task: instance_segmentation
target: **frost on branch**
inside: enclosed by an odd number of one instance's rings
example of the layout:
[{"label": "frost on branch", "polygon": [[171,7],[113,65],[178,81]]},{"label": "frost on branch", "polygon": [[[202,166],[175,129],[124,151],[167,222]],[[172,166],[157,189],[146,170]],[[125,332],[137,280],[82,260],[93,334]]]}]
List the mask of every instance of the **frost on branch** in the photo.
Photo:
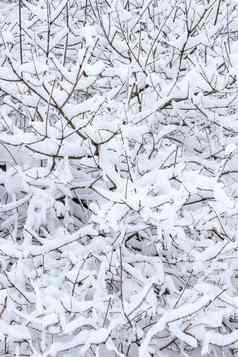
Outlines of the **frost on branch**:
[{"label": "frost on branch", "polygon": [[238,68],[237,3],[232,0],[170,0],[166,1],[118,0],[62,0],[21,0],[1,4],[0,19],[0,261],[0,354],[8,356],[59,357],[73,355],[134,357],[191,356],[212,353],[236,356],[238,346],[237,321],[238,300],[237,177],[238,169],[237,72]]}]

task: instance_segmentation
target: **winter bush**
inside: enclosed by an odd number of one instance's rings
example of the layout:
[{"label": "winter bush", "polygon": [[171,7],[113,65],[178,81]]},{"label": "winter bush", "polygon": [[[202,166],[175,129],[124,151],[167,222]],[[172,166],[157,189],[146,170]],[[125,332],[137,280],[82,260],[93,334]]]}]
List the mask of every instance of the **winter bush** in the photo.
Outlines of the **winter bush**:
[{"label": "winter bush", "polygon": [[238,242],[237,233],[238,145],[237,88],[238,60],[238,3],[234,0],[20,0],[1,4],[0,17],[0,289],[0,351],[3,356],[51,357],[56,356],[88,356],[150,357],[215,355],[236,356],[238,349]]}]

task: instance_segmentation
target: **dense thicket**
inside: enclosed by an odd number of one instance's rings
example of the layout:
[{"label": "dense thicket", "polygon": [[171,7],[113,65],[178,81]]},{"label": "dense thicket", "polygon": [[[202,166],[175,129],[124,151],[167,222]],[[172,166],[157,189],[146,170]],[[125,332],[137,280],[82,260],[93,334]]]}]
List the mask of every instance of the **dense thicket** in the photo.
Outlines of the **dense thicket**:
[{"label": "dense thicket", "polygon": [[3,356],[68,356],[68,352],[78,356],[163,357],[174,353],[179,356],[200,355],[209,352],[235,356],[238,346],[237,314],[238,308],[237,285],[238,253],[237,225],[238,151],[237,83],[238,65],[238,3],[234,0],[59,0],[20,0],[16,3],[1,5],[0,16],[0,275],[0,349]]}]

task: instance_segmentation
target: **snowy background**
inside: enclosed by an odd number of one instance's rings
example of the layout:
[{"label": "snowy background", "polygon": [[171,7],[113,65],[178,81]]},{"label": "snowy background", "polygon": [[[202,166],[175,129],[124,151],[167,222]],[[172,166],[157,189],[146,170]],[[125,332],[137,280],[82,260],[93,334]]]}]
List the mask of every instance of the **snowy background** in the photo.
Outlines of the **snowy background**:
[{"label": "snowy background", "polygon": [[161,357],[238,356],[238,239],[237,235],[238,197],[238,86],[238,3],[234,0],[21,0],[0,2],[0,356],[64,357]]}]

